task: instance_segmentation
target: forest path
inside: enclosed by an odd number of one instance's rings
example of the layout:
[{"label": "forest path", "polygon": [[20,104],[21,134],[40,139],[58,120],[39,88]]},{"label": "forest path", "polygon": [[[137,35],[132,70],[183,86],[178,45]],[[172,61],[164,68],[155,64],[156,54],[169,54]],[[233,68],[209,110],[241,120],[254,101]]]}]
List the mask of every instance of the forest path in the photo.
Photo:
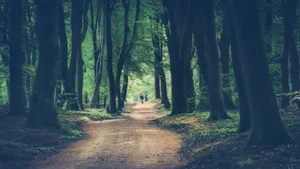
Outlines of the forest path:
[{"label": "forest path", "polygon": [[92,121],[87,124],[85,129],[89,136],[88,139],[76,142],[65,149],[58,154],[51,157],[43,161],[36,161],[29,169],[171,169],[179,167],[181,164],[178,152],[180,148],[180,141],[179,136],[173,133],[159,129],[154,126],[148,124],[148,121],[165,116],[156,112],[156,103],[147,103],[143,104],[139,103],[135,103],[132,105],[132,110],[128,118],[115,120],[107,120],[99,122]]}]

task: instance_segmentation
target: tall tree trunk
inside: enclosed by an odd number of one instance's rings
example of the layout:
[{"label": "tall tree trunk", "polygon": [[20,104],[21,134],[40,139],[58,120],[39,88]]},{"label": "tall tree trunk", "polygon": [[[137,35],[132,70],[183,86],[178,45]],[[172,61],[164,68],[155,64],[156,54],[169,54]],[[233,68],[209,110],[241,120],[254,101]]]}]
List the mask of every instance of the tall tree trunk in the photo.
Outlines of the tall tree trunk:
[{"label": "tall tree trunk", "polygon": [[250,113],[247,96],[246,91],[246,85],[244,80],[241,66],[240,61],[238,50],[237,46],[236,39],[233,28],[230,29],[232,29],[231,36],[231,52],[233,68],[236,86],[238,91],[239,109],[240,116],[238,132],[245,132],[250,130],[251,128],[250,123],[251,125],[251,118]]},{"label": "tall tree trunk", "polygon": [[208,78],[208,91],[209,95],[210,107],[211,108],[209,120],[216,120],[225,119],[229,117],[226,112],[222,93],[222,89],[220,79],[220,69],[218,49],[217,45],[215,27],[214,8],[212,0],[204,0],[205,13],[206,21],[206,33],[207,41],[209,49],[208,51],[209,55],[207,58],[208,68],[209,77]]},{"label": "tall tree trunk", "polygon": [[[81,42],[81,37],[82,21],[82,17],[83,9],[82,0],[72,0],[72,9],[71,22],[72,38],[71,36],[72,46],[71,55],[69,69],[70,83],[75,92],[76,90],[76,75],[77,69],[76,71],[78,59],[80,54]],[[77,92],[73,93],[73,98],[72,100],[73,104],[77,104],[78,108],[80,109],[77,96]]]},{"label": "tall tree trunk", "polygon": [[231,9],[233,16],[235,33],[236,37],[239,55],[243,76],[245,81],[247,97],[251,114],[251,127],[252,131],[249,140],[248,145],[275,145],[291,143],[294,141],[292,139],[288,134],[281,120],[272,84],[268,66],[266,54],[265,53],[263,39],[260,30],[260,23],[256,6],[256,2],[252,0],[234,0],[230,2]]},{"label": "tall tree trunk", "polygon": [[224,90],[230,91],[230,81],[229,77],[230,73],[230,57],[229,53],[230,39],[230,21],[228,11],[228,0],[221,0],[223,14],[222,29],[221,35],[219,43],[220,53],[220,58],[222,70],[223,80],[223,87],[226,89]]},{"label": "tall tree trunk", "polygon": [[[191,50],[192,42],[192,30],[190,25],[192,21],[191,13],[191,9],[193,6],[192,1],[179,1],[177,4],[177,1],[172,1],[162,0],[164,6],[167,8],[168,12],[168,19],[170,23],[170,30],[168,30],[168,26],[166,22],[164,24],[167,30],[168,40],[168,49],[170,57],[171,74],[172,94],[172,110],[171,115],[174,115],[184,113],[189,113],[188,100],[186,87],[186,78],[188,59],[187,55],[189,55]],[[178,7],[181,10],[177,10]]]},{"label": "tall tree trunk", "polygon": [[9,36],[10,58],[9,66],[10,78],[10,86],[9,88],[10,92],[10,96],[9,100],[10,104],[10,114],[13,115],[25,115],[26,111],[25,109],[26,101],[24,88],[24,82],[22,76],[22,66],[24,62],[24,54],[21,47],[22,27],[22,14],[23,0],[17,0],[10,4],[10,27]]},{"label": "tall tree trunk", "polygon": [[300,89],[300,85],[299,72],[299,56],[297,46],[295,40],[295,39],[293,36],[291,47],[290,58],[291,68],[290,72],[291,76],[292,87],[292,91],[296,91]]},{"label": "tall tree trunk", "polygon": [[80,41],[79,50],[76,67],[76,94],[78,99],[77,99],[79,106],[81,110],[84,110],[83,99],[83,78],[84,74],[83,71],[84,63],[82,55],[82,43],[84,40],[85,39],[88,28],[88,12],[89,2],[88,0],[84,0],[82,6],[83,4],[83,8],[82,15],[83,23],[81,26]]},{"label": "tall tree trunk", "polygon": [[271,57],[272,55],[272,35],[273,19],[273,4],[272,4],[274,0],[267,0],[267,9],[265,15],[265,24],[264,28],[265,42],[265,47],[267,55],[267,56]]},{"label": "tall tree trunk", "polygon": [[161,104],[164,104],[165,109],[170,109],[171,105],[171,104],[168,98],[166,80],[164,69],[163,62],[162,63],[163,59],[163,46],[162,42],[163,43],[162,39],[159,41],[160,43],[159,47],[160,45],[159,51],[160,49],[160,56],[159,60],[160,76],[161,84],[160,82],[161,90],[161,94],[162,98],[161,100]]},{"label": "tall tree trunk", "polygon": [[158,64],[157,59],[155,59],[154,65],[155,69],[154,67],[155,71],[154,69],[154,74],[155,90],[155,97],[156,99],[160,99],[161,98],[160,85],[160,75],[159,77],[160,71],[159,73],[156,65]]},{"label": "tall tree trunk", "polygon": [[193,112],[195,110],[196,106],[196,100],[194,84],[193,77],[193,71],[191,67],[191,62],[195,52],[193,51],[192,53],[191,51],[191,55],[188,63],[187,70],[188,68],[186,76],[187,78],[187,93],[189,106],[190,112]]},{"label": "tall tree trunk", "polygon": [[107,59],[107,63],[106,68],[108,73],[109,89],[109,99],[108,112],[112,114],[115,114],[119,112],[117,112],[116,103],[116,93],[115,88],[116,90],[115,83],[113,69],[113,54],[112,35],[111,20],[112,8],[109,0],[105,0],[105,23],[106,37],[106,41]]},{"label": "tall tree trunk", "polygon": [[121,99],[122,103],[122,107],[126,106],[125,105],[125,103],[127,95],[128,83],[129,79],[127,74],[124,73],[123,78],[122,94],[122,101]]},{"label": "tall tree trunk", "polygon": [[78,112],[79,108],[78,103],[74,101],[76,99],[69,94],[71,94],[75,95],[75,89],[72,84],[69,73],[68,68],[68,42],[66,32],[65,20],[64,19],[65,17],[64,12],[63,1],[61,0],[59,0],[59,16],[58,20],[59,24],[59,35],[60,49],[59,66],[60,72],[60,76],[63,82],[64,91],[63,92],[68,105],[67,107],[72,110],[77,110]]},{"label": "tall tree trunk", "polygon": [[122,0],[122,2],[124,10],[124,29],[122,46],[120,52],[117,66],[116,79],[116,88],[115,86],[117,96],[118,98],[118,110],[122,110],[122,106],[121,89],[121,82],[120,84],[122,71],[126,58],[125,54],[127,49],[129,36],[129,29],[130,31],[129,24],[129,20],[130,4],[130,0]]},{"label": "tall tree trunk", "polygon": [[[155,97],[156,99],[160,99],[161,98],[160,83],[160,76],[161,72],[160,68],[161,60],[160,62],[162,56],[160,56],[160,39],[158,35],[158,33],[154,32],[154,34],[152,36],[152,42],[154,49],[154,75],[155,93]],[[153,19],[155,23],[155,24],[153,28],[155,28],[155,30],[158,30],[159,28],[160,19],[158,15]]]},{"label": "tall tree trunk", "polygon": [[93,2],[94,1],[90,0],[90,4],[91,4],[90,8],[91,20],[91,31],[93,40],[94,68],[95,79],[94,84],[94,88],[92,97],[90,105],[90,107],[95,108],[99,108],[100,106],[100,87],[102,79],[103,65],[103,52],[101,52],[101,49],[100,44],[102,43],[98,43],[98,41],[100,42],[102,40],[98,39],[97,38],[97,33],[101,23],[100,21],[101,15],[100,8],[101,10],[102,6],[101,2],[98,1],[96,17],[96,19],[94,22],[94,9]]},{"label": "tall tree trunk", "polygon": [[[31,64],[31,46],[30,41],[32,40],[30,35],[31,35],[30,29],[28,32],[27,29],[27,28],[31,29],[31,12],[29,4],[29,1],[25,1],[25,3],[23,7],[23,22],[25,23],[22,30],[23,36],[23,45],[25,57],[25,64],[26,66],[30,66]],[[29,107],[29,98],[31,94],[31,86],[30,82],[31,82],[30,72],[26,70],[25,73],[25,86],[24,84],[26,103],[26,107]]]},{"label": "tall tree trunk", "polygon": [[82,49],[80,46],[79,50],[79,54],[77,59],[76,72],[76,88],[75,86],[77,98],[78,104],[81,110],[84,110],[83,99],[83,70],[84,62],[82,58]]},{"label": "tall tree trunk", "polygon": [[42,1],[38,1],[37,8],[37,31],[39,51],[39,58],[37,70],[33,90],[33,94],[31,100],[31,105],[28,120],[29,124],[34,125],[39,125],[55,127],[57,126],[57,113],[56,109],[54,105],[54,94],[56,82],[57,74],[57,59],[59,54],[58,35],[58,0],[44,0]]},{"label": "tall tree trunk", "polygon": [[[284,41],[282,57],[281,63],[282,83],[282,93],[289,93],[290,89],[289,88],[289,75],[288,66],[289,56],[291,49],[294,30],[296,17],[296,12],[298,1],[299,0],[282,0],[283,9],[284,13]],[[283,108],[287,107],[289,104],[289,96],[284,96],[283,94],[282,99],[281,107]]]}]

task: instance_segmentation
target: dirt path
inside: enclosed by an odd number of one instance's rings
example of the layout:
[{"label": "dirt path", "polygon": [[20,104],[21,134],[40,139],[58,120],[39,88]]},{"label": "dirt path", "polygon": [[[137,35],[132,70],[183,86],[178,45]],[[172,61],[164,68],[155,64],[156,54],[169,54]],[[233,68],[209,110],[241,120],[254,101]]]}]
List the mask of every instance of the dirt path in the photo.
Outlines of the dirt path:
[{"label": "dirt path", "polygon": [[58,154],[43,161],[35,162],[30,169],[172,169],[180,166],[180,161],[178,153],[180,146],[180,141],[177,135],[171,132],[163,131],[148,124],[149,120],[155,119],[164,116],[161,114],[156,113],[156,105],[153,103],[137,103],[132,106],[132,111],[129,115],[129,118],[118,120],[110,120],[99,122],[91,122],[86,125],[86,130],[89,135],[89,138],[73,144]]}]

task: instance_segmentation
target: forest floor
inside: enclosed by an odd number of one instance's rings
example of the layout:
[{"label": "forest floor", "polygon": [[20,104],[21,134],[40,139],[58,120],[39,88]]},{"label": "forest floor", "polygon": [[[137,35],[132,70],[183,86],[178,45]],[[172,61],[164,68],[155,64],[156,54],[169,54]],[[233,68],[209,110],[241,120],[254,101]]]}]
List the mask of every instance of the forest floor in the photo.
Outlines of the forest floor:
[{"label": "forest floor", "polygon": [[156,119],[165,116],[165,114],[156,113],[156,103],[147,103],[143,104],[139,103],[134,103],[136,104],[130,105],[132,111],[129,113],[127,118],[101,121],[90,121],[86,124],[84,129],[88,136],[87,139],[82,140],[72,144],[57,154],[43,160],[39,159],[34,161],[30,168],[31,169],[114,169],[169,169],[178,167],[182,164],[178,153],[180,149],[180,142],[179,135],[171,132],[165,131],[148,124],[150,120]]},{"label": "forest floor", "polygon": [[[300,111],[295,109],[287,109],[281,112],[281,117],[289,133],[299,145],[291,145],[275,147],[265,147],[261,148],[253,147],[245,147],[249,133],[242,133],[240,134],[236,132],[238,127],[239,119],[239,112],[228,112],[233,119],[223,120],[216,122],[206,121],[209,115],[209,112],[197,112],[190,114],[186,114],[171,116],[167,116],[153,121],[158,127],[174,131],[180,134],[182,139],[182,146],[180,153],[190,162],[180,169],[263,169],[300,169],[300,145]],[[162,113],[169,114],[171,111],[164,110],[160,105],[159,109]]]},{"label": "forest floor", "polygon": [[[0,169],[28,169],[30,162],[35,159],[39,159],[45,156],[49,156],[57,153],[72,143],[83,139],[87,138],[87,134],[83,130],[85,125],[91,121],[99,121],[107,119],[117,119],[124,118],[121,116],[113,116],[110,114],[106,113],[104,109],[87,109],[84,111],[63,111],[59,112],[58,117],[59,123],[61,128],[57,129],[49,128],[33,128],[28,126],[26,122],[26,118],[21,116],[11,116],[7,115],[8,110],[7,105],[2,105],[0,108]],[[126,113],[122,114],[126,116]]]}]

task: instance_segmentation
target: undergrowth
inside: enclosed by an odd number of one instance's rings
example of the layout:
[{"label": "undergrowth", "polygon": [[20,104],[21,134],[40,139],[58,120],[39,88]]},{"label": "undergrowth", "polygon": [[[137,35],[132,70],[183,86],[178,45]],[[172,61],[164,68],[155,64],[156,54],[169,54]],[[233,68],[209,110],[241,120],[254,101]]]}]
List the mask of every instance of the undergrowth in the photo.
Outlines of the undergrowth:
[{"label": "undergrowth", "polygon": [[[300,169],[300,157],[296,154],[300,154],[300,148],[296,145],[282,146],[269,149],[259,148],[245,148],[248,136],[249,133],[237,133],[239,118],[239,114],[236,112],[228,112],[232,119],[217,121],[205,121],[209,116],[209,112],[198,112],[194,113],[172,116],[167,116],[153,121],[158,127],[174,131],[180,134],[182,139],[182,146],[181,151],[182,157],[190,161],[188,165],[182,168],[193,169],[199,169],[203,168],[208,169],[234,169],[246,168],[248,169],[259,168],[263,169],[267,168],[278,169]],[[284,111],[281,114],[286,127],[289,132],[298,143],[300,140],[300,112],[296,111]],[[165,113],[170,111],[160,108],[160,112]]]}]

